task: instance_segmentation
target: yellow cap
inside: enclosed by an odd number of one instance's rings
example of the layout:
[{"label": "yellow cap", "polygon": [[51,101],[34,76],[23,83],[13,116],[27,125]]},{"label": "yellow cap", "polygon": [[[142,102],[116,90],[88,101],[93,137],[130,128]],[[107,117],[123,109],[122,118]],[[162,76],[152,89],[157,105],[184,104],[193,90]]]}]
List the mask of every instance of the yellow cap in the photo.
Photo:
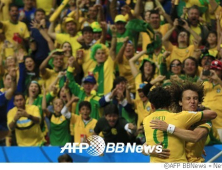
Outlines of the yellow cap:
[{"label": "yellow cap", "polygon": [[102,30],[102,28],[101,28],[99,23],[97,22],[93,22],[91,25],[91,26],[93,30],[93,32],[101,32]]},{"label": "yellow cap", "polygon": [[71,21],[75,23],[76,25],[76,21],[72,18],[70,17],[68,17],[66,18],[64,23],[71,22]]},{"label": "yellow cap", "polygon": [[126,22],[126,18],[122,15],[117,15],[115,18],[115,23],[118,22]]}]

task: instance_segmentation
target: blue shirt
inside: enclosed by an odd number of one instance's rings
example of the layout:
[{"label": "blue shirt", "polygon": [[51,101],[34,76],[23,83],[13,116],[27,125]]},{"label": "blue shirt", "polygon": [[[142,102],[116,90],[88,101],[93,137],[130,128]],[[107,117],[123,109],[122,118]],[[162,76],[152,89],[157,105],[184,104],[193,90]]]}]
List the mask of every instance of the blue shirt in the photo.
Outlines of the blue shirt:
[{"label": "blue shirt", "polygon": [[24,8],[20,8],[19,11],[19,15],[21,15],[24,11],[25,15],[25,16],[23,20],[21,21],[23,22],[27,25],[28,29],[29,31],[31,26],[32,25],[30,25],[32,20],[34,19],[34,15],[36,10],[36,8],[32,8],[31,10],[27,11],[24,10]]},{"label": "blue shirt", "polygon": [[[34,40],[36,43],[36,47],[37,47],[36,51],[33,52],[33,56],[35,60],[45,60],[43,59],[47,58],[48,55],[50,51],[48,45],[47,41],[44,39],[38,29],[32,28],[31,29],[31,36]],[[48,26],[49,26],[49,23],[45,24]]]}]

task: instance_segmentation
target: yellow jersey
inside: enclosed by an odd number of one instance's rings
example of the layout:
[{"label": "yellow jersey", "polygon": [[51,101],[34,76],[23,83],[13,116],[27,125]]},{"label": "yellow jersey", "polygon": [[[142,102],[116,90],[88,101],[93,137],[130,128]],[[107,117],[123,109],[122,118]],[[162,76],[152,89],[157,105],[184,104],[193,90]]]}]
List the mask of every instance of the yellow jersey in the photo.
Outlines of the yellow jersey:
[{"label": "yellow jersey", "polygon": [[220,128],[222,128],[222,109],[221,105],[222,101],[222,87],[218,84],[214,84],[208,81],[205,81],[204,84],[204,99],[202,105],[209,108],[217,113],[217,117],[214,119],[212,121],[213,126],[217,129]]},{"label": "yellow jersey", "polygon": [[[14,40],[13,41],[14,33],[18,33],[21,37],[21,38],[26,39],[30,37],[30,34],[27,27],[25,23],[18,21],[17,24],[12,23],[12,22],[8,20],[6,21],[1,21],[3,24],[3,32],[4,30],[6,40],[13,44],[13,45],[17,45],[16,44]],[[15,55],[14,54],[14,50],[11,48],[6,48],[5,51],[5,55],[6,57],[11,56]],[[22,48],[21,44],[20,43],[18,48]],[[26,52],[26,51],[24,48],[23,50]],[[24,54],[27,55],[27,53]]]},{"label": "yellow jersey", "polygon": [[[18,146],[41,146],[45,142],[44,137],[39,124],[34,124],[31,120],[26,117],[21,117],[16,123],[15,133],[16,139]],[[40,120],[39,122],[41,122],[41,119],[40,112],[38,107],[33,105],[26,105],[25,108],[26,112],[31,115],[35,117],[38,117]],[[17,107],[14,107],[8,112],[7,117],[7,124],[9,127],[9,124],[13,121],[15,116],[17,112]]]},{"label": "yellow jersey", "polygon": [[46,68],[46,71],[44,75],[40,75],[42,79],[45,84],[46,91],[47,89],[49,92],[49,88],[51,84],[55,81],[59,73],[60,72],[56,72],[56,71],[52,69]]},{"label": "yellow jersey", "polygon": [[81,134],[85,135],[86,137],[86,138],[92,135],[93,135],[94,131],[94,128],[97,122],[97,120],[92,118],[87,122],[85,123],[81,116],[81,115],[72,114],[72,116],[70,120],[70,130],[72,135],[73,133],[74,137],[75,143],[80,143],[81,141],[81,137],[80,139]]},{"label": "yellow jersey", "polygon": [[[205,160],[202,156],[203,151],[205,146],[205,144],[207,137],[203,139],[196,143],[187,142],[185,146],[186,154],[186,155],[188,162],[193,162],[200,163],[205,161]],[[206,128],[210,133],[211,125],[210,123],[209,123],[205,123],[200,125],[196,128]]]},{"label": "yellow jersey", "polygon": [[36,0],[36,4],[37,8],[41,8],[45,10],[47,16],[48,15],[49,15],[51,11],[51,10],[53,7],[53,0],[46,0],[48,1],[44,0]]},{"label": "yellow jersey", "polygon": [[143,122],[144,126],[145,133],[146,139],[146,144],[152,146],[157,144],[163,142],[163,148],[171,150],[170,151],[170,155],[168,159],[163,159],[156,157],[150,156],[150,162],[187,162],[185,151],[185,141],[177,137],[172,134],[168,134],[167,132],[163,132],[156,129],[155,130],[150,127],[150,122],[153,120],[160,120],[164,121],[169,124],[172,124],[179,128],[186,129],[190,128],[190,126],[199,121],[202,119],[203,113],[201,112],[195,112],[183,111],[179,113],[172,113],[168,111],[164,110],[156,110],[156,111],[146,117]]},{"label": "yellow jersey", "polygon": [[144,106],[144,104],[141,99],[136,99],[138,100],[134,100],[135,112],[138,116],[137,124],[137,128],[139,128],[141,124],[142,123],[143,123],[144,118],[151,114],[153,111],[151,107],[151,104],[148,100],[147,102]]}]

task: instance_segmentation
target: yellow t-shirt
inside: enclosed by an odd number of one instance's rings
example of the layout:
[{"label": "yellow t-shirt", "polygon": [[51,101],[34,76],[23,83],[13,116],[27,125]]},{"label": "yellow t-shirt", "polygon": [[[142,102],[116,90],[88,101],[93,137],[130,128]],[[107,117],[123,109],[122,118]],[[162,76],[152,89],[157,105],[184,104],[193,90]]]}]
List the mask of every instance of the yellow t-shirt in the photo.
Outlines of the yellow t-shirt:
[{"label": "yellow t-shirt", "polygon": [[74,137],[75,143],[79,143],[81,142],[80,135],[82,134],[86,135],[86,138],[92,135],[93,135],[94,131],[94,128],[97,122],[97,120],[92,118],[91,119],[87,124],[85,124],[81,116],[81,115],[72,114],[72,116],[70,120],[70,130],[72,135],[73,133]]},{"label": "yellow t-shirt", "polygon": [[[165,50],[171,51],[171,55],[169,56],[170,60],[170,62],[174,60],[174,59],[178,59],[182,62],[187,58],[193,55],[194,49],[194,45],[190,45],[186,48],[178,48],[178,47],[173,45],[170,43],[169,49],[167,49]],[[167,63],[168,67],[170,63]]]},{"label": "yellow t-shirt", "polygon": [[175,114],[165,110],[157,110],[145,118],[143,122],[144,126],[145,133],[146,139],[146,144],[152,146],[157,144],[161,142],[163,142],[163,148],[169,149],[170,151],[170,155],[168,159],[163,159],[156,157],[150,156],[150,162],[180,162],[187,162],[186,156],[185,153],[185,141],[182,140],[172,134],[168,134],[167,132],[163,132],[158,130],[155,130],[150,127],[150,122],[153,120],[160,120],[164,121],[169,124],[172,124],[179,128],[186,129],[187,129],[192,125],[197,122],[201,120],[203,113],[201,112],[189,112],[185,111]]},{"label": "yellow t-shirt", "polygon": [[88,74],[88,72],[93,70],[96,66],[96,62],[90,58],[91,54],[91,48],[87,50],[83,50],[84,54],[82,66],[84,74],[84,76],[85,78]]},{"label": "yellow t-shirt", "polygon": [[56,39],[57,43],[62,44],[65,42],[69,42],[71,44],[73,53],[73,56],[76,56],[76,52],[81,46],[78,42],[77,40],[78,36],[72,37],[68,34],[58,33],[56,33]]},{"label": "yellow t-shirt", "polygon": [[[124,55],[123,57],[123,62],[121,63],[117,63],[119,70],[119,75],[127,79],[127,80],[130,85],[131,87],[132,85],[132,91],[130,92],[135,93],[135,81],[133,76],[131,70],[129,63],[129,61]],[[136,63],[137,69],[139,69],[139,62]]]},{"label": "yellow t-shirt", "polygon": [[135,111],[138,116],[137,124],[137,128],[139,128],[141,123],[143,122],[144,118],[151,114],[153,111],[151,107],[151,103],[148,101],[144,107],[144,105],[141,99],[137,99],[139,100],[134,100]]},{"label": "yellow t-shirt", "polygon": [[204,100],[202,104],[204,106],[209,108],[217,113],[217,117],[214,119],[212,121],[213,126],[217,129],[220,128],[222,128],[222,109],[221,105],[222,101],[222,88],[219,84],[215,85],[212,83],[208,81],[205,81],[204,84]]},{"label": "yellow t-shirt", "polygon": [[49,88],[51,84],[55,81],[59,73],[52,69],[46,68],[46,71],[44,75],[40,75],[42,79],[43,83],[45,83],[45,86],[46,90],[50,91],[49,90]]},{"label": "yellow t-shirt", "polygon": [[45,10],[47,16],[48,15],[49,15],[50,12],[53,7],[53,0],[46,0],[48,1],[44,0],[36,0],[36,4],[37,8],[41,8]]},{"label": "yellow t-shirt", "polygon": [[[198,25],[197,27],[190,26],[191,29],[199,35],[201,35],[201,29]],[[189,44],[192,45],[193,45],[193,40],[195,39],[191,33],[189,39],[190,40]]]},{"label": "yellow t-shirt", "polygon": [[[25,117],[21,117],[16,123],[16,127],[15,131],[16,139],[18,146],[41,146],[45,140],[44,139],[43,134],[40,128],[40,126],[39,124],[35,124],[29,119]],[[41,118],[39,109],[37,106],[31,105],[26,105],[25,108],[26,112],[31,115],[40,119],[40,123],[41,122]],[[9,125],[13,120],[15,116],[17,111],[17,107],[15,107],[9,111],[7,115],[7,124],[9,127]]]},{"label": "yellow t-shirt", "polygon": [[[8,19],[7,21],[2,21],[3,25],[3,30],[5,34],[6,40],[7,40],[11,43],[15,45],[15,41],[13,40],[14,34],[15,33],[19,33],[20,36],[24,39],[25,39],[29,38],[30,34],[27,27],[25,23],[18,21],[18,23],[16,24],[11,23]],[[7,57],[11,55],[11,56],[14,55],[14,50],[11,48],[6,48],[5,51],[5,56]],[[21,47],[20,43],[18,48],[22,48]],[[25,48],[24,51],[26,51]],[[27,53],[24,54],[27,55]]]},{"label": "yellow t-shirt", "polygon": [[9,10],[9,6],[11,2],[12,4],[12,0],[1,0],[1,3],[4,3],[4,7],[3,5],[1,12],[0,10],[0,21],[5,21],[10,19]]},{"label": "yellow t-shirt", "polygon": [[[187,142],[185,146],[186,155],[188,162],[197,162],[195,163],[200,162],[198,163],[204,162],[205,159],[202,156],[203,151],[205,146],[205,144],[207,137],[203,139],[196,143]],[[211,126],[211,124],[207,123],[205,123],[200,125],[196,128],[207,128],[208,130],[208,132],[210,132]]]}]

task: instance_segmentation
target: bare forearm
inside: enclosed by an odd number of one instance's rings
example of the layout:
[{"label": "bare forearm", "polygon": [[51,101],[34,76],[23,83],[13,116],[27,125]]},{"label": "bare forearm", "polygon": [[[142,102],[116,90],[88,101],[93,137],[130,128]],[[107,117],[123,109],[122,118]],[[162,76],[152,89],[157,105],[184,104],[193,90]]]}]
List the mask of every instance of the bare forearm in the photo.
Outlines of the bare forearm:
[{"label": "bare forearm", "polygon": [[134,14],[137,18],[140,17],[141,8],[142,4],[142,0],[137,0],[136,3],[134,10]]},{"label": "bare forearm", "polygon": [[33,123],[37,124],[40,123],[40,118],[38,117],[33,116],[29,114],[28,115],[28,119],[32,120],[33,122]]},{"label": "bare forearm", "polygon": [[13,121],[9,124],[9,128],[12,132],[14,130],[16,126],[16,122],[14,118]]},{"label": "bare forearm", "polygon": [[116,57],[116,58],[117,63],[121,63],[119,64],[123,63],[123,57],[125,49],[127,44],[125,43],[124,43],[121,48],[119,52]]},{"label": "bare forearm", "polygon": [[48,33],[51,38],[56,39],[56,35],[54,31],[55,26],[55,22],[52,22],[49,27]]},{"label": "bare forearm", "polygon": [[51,56],[48,56],[42,63],[39,68],[40,71],[43,75],[45,72],[45,70],[47,66],[49,61],[51,58]]},{"label": "bare forearm", "polygon": [[163,14],[163,15],[166,20],[169,24],[173,25],[173,22],[170,16],[166,13]]},{"label": "bare forearm", "polygon": [[114,61],[116,58],[116,46],[117,38],[116,34],[114,34],[112,35],[111,46],[110,51],[110,55]]},{"label": "bare forearm", "polygon": [[116,11],[117,4],[117,0],[112,0],[112,2],[110,4],[110,14],[113,21],[115,20],[115,16],[117,15],[117,9]]},{"label": "bare forearm", "polygon": [[171,35],[173,31],[174,31],[176,27],[174,25],[165,35],[162,39],[162,41],[169,41]]},{"label": "bare forearm", "polygon": [[17,86],[16,81],[17,80],[13,80],[10,88],[6,91],[5,96],[7,100],[10,100],[13,96],[16,89],[16,84]]},{"label": "bare forearm", "polygon": [[200,37],[202,36],[200,36],[194,31],[190,28],[187,30],[193,35],[194,39],[198,41],[198,45],[199,44],[202,38]]}]

